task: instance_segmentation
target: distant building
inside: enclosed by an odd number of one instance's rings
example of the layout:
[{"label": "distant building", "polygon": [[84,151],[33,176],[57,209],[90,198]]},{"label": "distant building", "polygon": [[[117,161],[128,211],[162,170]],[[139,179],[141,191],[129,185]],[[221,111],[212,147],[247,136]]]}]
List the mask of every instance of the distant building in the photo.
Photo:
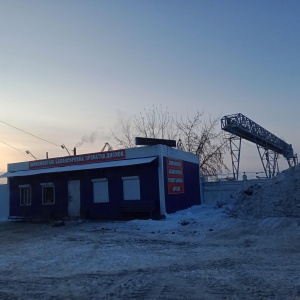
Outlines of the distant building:
[{"label": "distant building", "polygon": [[154,145],[142,147],[111,151],[37,160],[26,162],[8,164],[8,172],[0,177],[8,177],[9,197],[9,217],[16,217],[56,219],[68,217],[98,219],[117,219],[127,216],[141,217],[141,216],[157,218],[192,206],[200,203],[199,170],[199,156],[163,145]]}]

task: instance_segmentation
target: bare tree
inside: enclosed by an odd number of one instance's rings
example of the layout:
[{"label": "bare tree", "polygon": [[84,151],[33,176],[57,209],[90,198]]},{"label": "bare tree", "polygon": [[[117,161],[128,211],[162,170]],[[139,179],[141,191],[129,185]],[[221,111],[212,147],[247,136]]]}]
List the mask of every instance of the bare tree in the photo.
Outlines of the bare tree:
[{"label": "bare tree", "polygon": [[112,135],[114,139],[118,146],[122,147],[127,148],[135,147],[135,137],[139,136],[144,137],[151,138],[176,139],[177,133],[176,123],[175,123],[173,118],[170,114],[167,108],[157,107],[154,106],[150,109],[145,109],[137,115],[133,115],[132,119],[120,119],[118,125],[119,129],[117,134],[112,130]]},{"label": "bare tree", "polygon": [[134,129],[132,125],[132,120],[125,120],[121,119],[118,124],[120,127],[118,131],[120,131],[119,136],[117,136],[112,130],[111,132],[114,139],[118,146],[125,148],[130,148],[135,147],[135,138]]},{"label": "bare tree", "polygon": [[216,176],[221,173],[223,169],[227,170],[227,166],[224,162],[224,156],[228,149],[227,140],[223,132],[219,128],[220,118],[214,118],[209,117],[209,119],[205,120],[203,112],[198,111],[191,116],[187,116],[186,119],[180,119],[180,121],[176,121],[176,123],[182,143],[184,146],[184,150],[191,152],[200,156],[200,166],[201,174],[205,176]]},{"label": "bare tree", "polygon": [[160,138],[164,139],[165,138],[169,139],[176,136],[176,129],[174,121],[167,108],[164,109],[160,106],[159,108],[154,106],[150,109],[144,109],[144,112],[139,114],[138,116],[134,115],[133,120],[133,125],[135,133],[140,136],[151,138]]},{"label": "bare tree", "polygon": [[224,156],[228,148],[224,134],[219,128],[220,118],[209,118],[207,121],[204,117],[204,113],[198,111],[190,116],[182,117],[178,120],[173,117],[169,112],[167,108],[157,107],[153,107],[150,109],[146,109],[138,115],[134,115],[132,119],[124,120],[120,120],[121,129],[119,135],[112,133],[116,143],[120,146],[126,148],[135,147],[135,137],[138,136],[151,138],[174,139],[178,141],[178,148],[195,154],[200,156],[200,168],[202,176],[215,176],[223,172],[222,170],[227,168],[224,162]]}]

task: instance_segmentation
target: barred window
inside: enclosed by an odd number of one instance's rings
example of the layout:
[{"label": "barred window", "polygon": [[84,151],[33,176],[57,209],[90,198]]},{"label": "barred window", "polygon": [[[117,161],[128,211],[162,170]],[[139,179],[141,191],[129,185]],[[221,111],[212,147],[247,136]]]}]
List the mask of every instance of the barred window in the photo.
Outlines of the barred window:
[{"label": "barred window", "polygon": [[42,204],[45,205],[50,205],[55,204],[55,188],[53,184],[51,183],[43,183],[42,186]]}]

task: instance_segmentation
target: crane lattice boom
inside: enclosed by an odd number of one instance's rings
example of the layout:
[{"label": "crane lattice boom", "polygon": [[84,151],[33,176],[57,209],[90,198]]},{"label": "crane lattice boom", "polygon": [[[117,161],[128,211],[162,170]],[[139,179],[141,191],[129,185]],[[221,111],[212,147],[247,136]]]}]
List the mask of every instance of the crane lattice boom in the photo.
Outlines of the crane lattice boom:
[{"label": "crane lattice boom", "polygon": [[242,114],[238,113],[233,115],[224,116],[221,120],[221,128],[225,131],[245,139],[263,147],[267,148],[284,156],[285,158],[290,159],[294,158],[294,152],[291,144],[287,143],[259,125]]}]

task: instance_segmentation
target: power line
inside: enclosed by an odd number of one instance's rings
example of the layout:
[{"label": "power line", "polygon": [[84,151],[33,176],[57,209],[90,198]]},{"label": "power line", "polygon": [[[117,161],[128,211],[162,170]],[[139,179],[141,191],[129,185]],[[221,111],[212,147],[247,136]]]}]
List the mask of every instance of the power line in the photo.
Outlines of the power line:
[{"label": "power line", "polygon": [[6,145],[12,148],[13,148],[18,151],[24,154],[26,153],[24,152],[19,149],[15,147],[10,145],[7,143],[3,141],[0,141],[1,142]]},{"label": "power line", "polygon": [[5,124],[24,133],[25,133],[38,139],[51,144],[56,146],[61,147],[61,145],[59,145],[45,139],[41,138],[26,131],[14,126],[10,124],[0,120],[0,122]]}]

